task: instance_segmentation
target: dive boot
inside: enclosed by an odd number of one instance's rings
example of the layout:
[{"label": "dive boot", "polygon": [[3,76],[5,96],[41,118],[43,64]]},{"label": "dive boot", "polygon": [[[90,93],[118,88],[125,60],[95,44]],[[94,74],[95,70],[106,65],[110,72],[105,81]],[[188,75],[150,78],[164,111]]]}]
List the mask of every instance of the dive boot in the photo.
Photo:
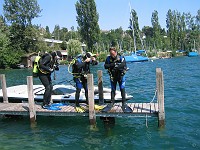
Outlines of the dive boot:
[{"label": "dive boot", "polygon": [[51,107],[51,105],[49,104],[43,104],[42,107],[43,109],[47,109]]},{"label": "dive boot", "polygon": [[111,103],[109,104],[100,111],[103,112],[109,112],[112,108],[114,104],[115,99],[114,101],[115,95],[115,91],[111,91]]},{"label": "dive boot", "polygon": [[132,109],[126,104],[125,92],[125,88],[123,89],[121,89],[122,103],[122,107],[121,107],[124,113],[132,113]]},{"label": "dive boot", "polygon": [[114,104],[109,104],[100,111],[103,112],[107,113],[108,112],[112,109],[113,105]]},{"label": "dive boot", "polygon": [[81,107],[79,103],[80,90],[78,88],[75,95],[75,109],[78,113],[82,113],[86,111],[82,108]]},{"label": "dive boot", "polygon": [[122,104],[122,107],[121,107],[124,113],[132,113],[132,109],[126,104]]}]

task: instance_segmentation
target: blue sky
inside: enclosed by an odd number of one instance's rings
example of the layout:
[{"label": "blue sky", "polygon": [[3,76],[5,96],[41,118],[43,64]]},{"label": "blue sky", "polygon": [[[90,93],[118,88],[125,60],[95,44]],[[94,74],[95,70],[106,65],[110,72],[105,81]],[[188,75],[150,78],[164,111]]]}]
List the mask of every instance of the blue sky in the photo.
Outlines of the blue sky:
[{"label": "blue sky", "polygon": [[[163,29],[166,25],[165,19],[166,21],[166,14],[169,9],[178,11],[182,13],[185,12],[191,12],[192,16],[196,16],[197,12],[200,8],[200,0],[95,0],[97,8],[99,15],[99,21],[100,29],[105,30],[115,29],[121,27],[125,30],[128,29],[129,23],[130,11],[129,4],[130,2],[132,8],[136,10],[139,20],[140,29],[144,26],[151,26],[151,18],[153,10],[157,10],[160,24]],[[39,5],[42,10],[41,17],[37,18],[33,20],[33,24],[37,24],[43,27],[49,26],[51,33],[56,25],[60,25],[60,28],[65,27],[69,29],[74,26],[76,30],[76,26],[77,28],[75,2],[76,4],[77,0],[38,0]],[[0,14],[2,14],[2,6],[4,0],[0,0]]]}]

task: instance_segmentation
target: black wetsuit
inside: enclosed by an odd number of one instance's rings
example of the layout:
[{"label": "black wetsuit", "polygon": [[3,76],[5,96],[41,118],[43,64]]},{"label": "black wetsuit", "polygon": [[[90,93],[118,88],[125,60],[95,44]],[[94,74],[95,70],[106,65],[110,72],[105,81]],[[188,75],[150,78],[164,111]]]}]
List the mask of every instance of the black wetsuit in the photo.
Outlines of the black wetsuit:
[{"label": "black wetsuit", "polygon": [[115,100],[115,95],[117,81],[119,83],[120,91],[121,91],[122,103],[122,108],[123,112],[127,113],[131,113],[132,111],[132,109],[126,104],[125,87],[125,76],[124,76],[126,72],[127,68],[126,63],[124,56],[117,55],[117,57],[113,58],[110,56],[107,57],[104,66],[104,68],[109,70],[108,71],[110,76],[111,88],[111,104],[107,105],[102,111],[102,112],[106,112],[110,111],[114,104]]},{"label": "black wetsuit", "polygon": [[77,58],[76,57],[76,61],[73,65],[73,70],[74,80],[76,84],[76,89],[75,100],[75,104],[78,108],[79,104],[79,102],[80,92],[82,88],[83,87],[85,91],[86,102],[88,105],[88,95],[87,78],[87,74],[91,73],[90,72],[90,64],[95,65],[99,64],[98,63],[96,60],[92,60],[89,62],[85,62],[84,60],[88,57],[84,56],[84,57],[82,56]]},{"label": "black wetsuit", "polygon": [[49,105],[51,98],[52,89],[53,89],[51,77],[51,72],[53,72],[53,67],[54,61],[51,55],[51,54],[46,53],[48,54],[44,54],[40,60],[39,61],[39,72],[38,74],[39,78],[44,86],[45,88],[45,90],[43,98],[43,106],[45,105]]},{"label": "black wetsuit", "polygon": [[84,58],[80,57],[79,56],[76,60],[75,64],[73,64],[73,70],[74,80],[76,84],[76,88],[75,101],[75,105],[78,106],[79,106],[79,100],[80,92],[82,88],[83,87],[85,91],[86,103],[88,103],[88,95],[87,78],[86,76],[89,72],[90,74],[90,62],[88,63],[84,62]]},{"label": "black wetsuit", "polygon": [[125,95],[125,75],[124,77],[127,68],[125,58],[124,60],[124,56],[119,56],[121,55],[117,54],[116,58],[113,58],[110,56],[107,57],[105,62],[104,67],[106,70],[107,68],[110,76],[111,90],[111,101],[113,105],[115,100],[114,101],[115,95],[117,82],[119,83],[119,87],[121,92],[122,99],[122,103],[125,103],[126,100]]}]

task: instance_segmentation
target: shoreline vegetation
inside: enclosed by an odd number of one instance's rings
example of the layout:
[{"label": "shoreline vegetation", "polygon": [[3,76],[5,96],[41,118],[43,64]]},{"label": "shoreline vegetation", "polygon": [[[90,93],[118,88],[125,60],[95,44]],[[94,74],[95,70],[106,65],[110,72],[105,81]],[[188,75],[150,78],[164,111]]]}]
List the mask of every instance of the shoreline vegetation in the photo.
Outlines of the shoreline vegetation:
[{"label": "shoreline vegetation", "polygon": [[[127,54],[134,51],[135,44],[137,46],[137,50],[145,49],[148,57],[153,59],[162,58],[168,58],[185,55],[194,50],[200,51],[200,9],[198,10],[196,15],[192,16],[189,11],[181,13],[177,10],[173,10],[169,9],[166,15],[166,28],[161,28],[159,21],[159,12],[156,11],[152,12],[152,19],[151,17],[152,26],[145,26],[139,29],[139,25],[137,13],[133,8],[131,11],[130,20],[130,26],[127,30],[123,30],[122,27],[110,30],[101,30],[98,23],[99,17],[96,8],[95,0],[87,1],[87,8],[81,6],[85,5],[83,0],[78,0],[75,5],[77,14],[77,20],[78,26],[76,30],[73,25],[70,29],[63,27],[58,26],[60,25],[55,25],[54,31],[51,33],[48,26],[44,27],[32,24],[32,20],[40,16],[42,10],[36,0],[24,0],[16,0],[16,4],[13,0],[4,0],[3,7],[3,14],[0,14],[0,69],[13,68],[17,68],[21,63],[24,56],[34,53],[43,52],[50,52],[56,50],[64,50],[67,54],[67,58],[72,58],[81,53],[90,51],[90,52],[99,54],[99,61],[102,62],[107,57],[109,46],[115,46],[120,53]],[[84,18],[90,18],[87,23]],[[30,8],[26,3],[32,4]],[[133,30],[138,31],[133,34]],[[90,27],[87,26],[89,22]]]}]

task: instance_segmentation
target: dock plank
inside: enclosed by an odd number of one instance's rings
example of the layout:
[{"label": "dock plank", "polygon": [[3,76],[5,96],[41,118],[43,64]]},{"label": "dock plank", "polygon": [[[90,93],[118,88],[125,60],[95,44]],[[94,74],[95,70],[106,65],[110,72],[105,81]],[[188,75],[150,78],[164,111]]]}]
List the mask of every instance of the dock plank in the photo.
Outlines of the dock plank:
[{"label": "dock plank", "polygon": [[148,105],[147,103],[143,103],[142,106],[142,113],[148,113],[149,112]]},{"label": "dock plank", "polygon": [[[133,112],[128,114],[123,113],[122,109],[121,108],[122,104],[120,103],[115,103],[110,112],[106,113],[102,113],[101,111],[96,111],[97,116],[110,116],[110,115],[114,117],[123,116],[145,115],[156,115],[157,117],[158,109],[158,104],[156,103],[128,103],[127,105],[132,108]],[[74,104],[67,105],[63,106],[60,106],[61,110],[51,110],[43,109],[40,104],[35,104],[36,113],[37,115],[56,116],[88,116],[88,113],[77,113],[74,107]],[[29,115],[29,107],[28,103],[0,103],[0,114],[5,114],[18,115],[20,114],[25,115]],[[86,109],[86,107],[84,104],[83,105]]]},{"label": "dock plank", "polygon": [[136,103],[134,103],[134,108],[132,108],[133,112],[133,113],[137,113],[138,109],[138,104]]},{"label": "dock plank", "polygon": [[138,103],[138,113],[142,113],[143,103]]}]

